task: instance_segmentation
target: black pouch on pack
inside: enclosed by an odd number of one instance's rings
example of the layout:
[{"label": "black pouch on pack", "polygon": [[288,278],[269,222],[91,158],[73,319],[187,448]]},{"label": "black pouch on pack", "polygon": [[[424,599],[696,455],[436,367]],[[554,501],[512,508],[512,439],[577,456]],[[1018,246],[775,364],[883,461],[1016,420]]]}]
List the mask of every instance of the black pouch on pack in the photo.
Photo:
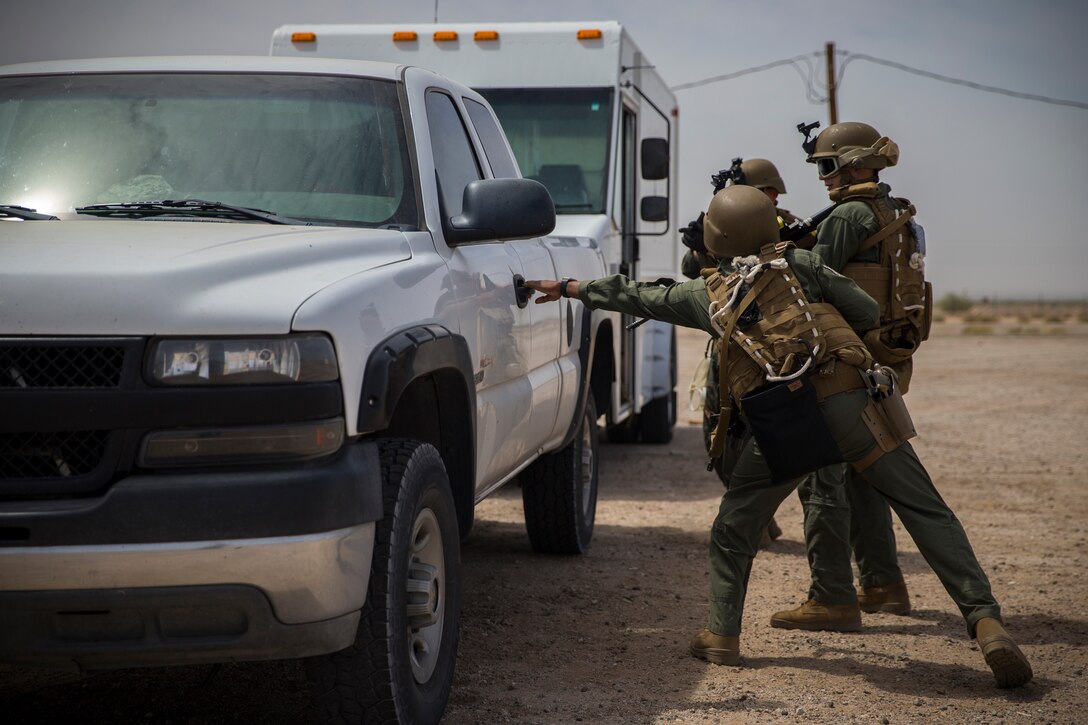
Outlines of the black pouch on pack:
[{"label": "black pouch on pack", "polygon": [[743,396],[741,406],[752,433],[776,483],[796,478],[831,464],[842,462],[844,458],[828,427],[818,404],[814,385],[807,374],[793,380],[766,385]]}]

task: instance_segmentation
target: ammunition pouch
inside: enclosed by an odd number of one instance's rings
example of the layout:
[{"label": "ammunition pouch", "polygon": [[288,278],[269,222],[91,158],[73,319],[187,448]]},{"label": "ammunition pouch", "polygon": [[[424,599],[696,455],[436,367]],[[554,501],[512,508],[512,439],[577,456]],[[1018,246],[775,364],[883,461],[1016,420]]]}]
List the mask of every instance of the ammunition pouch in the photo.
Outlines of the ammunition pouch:
[{"label": "ammunition pouch", "polygon": [[824,418],[818,402],[816,389],[809,375],[803,375],[794,379],[763,386],[744,395],[740,402],[749,427],[770,470],[772,481],[776,483],[791,480],[818,469],[845,460]]},{"label": "ammunition pouch", "polygon": [[837,360],[833,360],[816,369],[811,378],[819,402],[835,394],[865,387],[865,382],[858,376],[859,368]]},{"label": "ammunition pouch", "polygon": [[861,473],[874,463],[885,453],[893,451],[906,441],[916,436],[916,431],[902,396],[897,375],[890,367],[875,366],[870,370],[860,372],[869,394],[868,404],[861,414],[863,420],[876,442],[876,446],[861,460],[852,462],[853,469]]}]

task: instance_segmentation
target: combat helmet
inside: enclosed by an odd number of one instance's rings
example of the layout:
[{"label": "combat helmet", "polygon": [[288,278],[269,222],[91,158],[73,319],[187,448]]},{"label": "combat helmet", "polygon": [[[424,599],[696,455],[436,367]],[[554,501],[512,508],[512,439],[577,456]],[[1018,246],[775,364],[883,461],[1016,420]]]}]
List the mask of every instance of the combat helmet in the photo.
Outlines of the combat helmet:
[{"label": "combat helmet", "polygon": [[720,259],[727,259],[755,254],[765,245],[779,241],[778,219],[774,204],[763,192],[751,186],[727,186],[713,196],[704,219],[704,242],[707,249]]},{"label": "combat helmet", "polygon": [[868,124],[857,122],[842,122],[830,126],[823,130],[816,139],[806,161],[817,164],[820,179],[828,178],[839,172],[840,168],[870,168],[879,170],[896,164],[899,156],[898,146],[886,136],[881,136],[877,130]]},{"label": "combat helmet", "polygon": [[770,160],[759,158],[754,158],[743,161],[740,166],[746,184],[759,189],[773,188],[780,194],[786,194],[786,188],[780,174],[774,164]]}]

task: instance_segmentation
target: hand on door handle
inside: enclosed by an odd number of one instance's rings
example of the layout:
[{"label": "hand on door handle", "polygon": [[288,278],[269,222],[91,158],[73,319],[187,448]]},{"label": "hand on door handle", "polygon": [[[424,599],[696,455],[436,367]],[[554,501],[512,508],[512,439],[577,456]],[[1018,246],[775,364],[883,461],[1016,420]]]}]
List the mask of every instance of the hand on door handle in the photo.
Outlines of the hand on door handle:
[{"label": "hand on door handle", "polygon": [[520,275],[514,275],[513,280],[517,306],[524,309],[528,304],[533,294],[533,290],[525,285],[525,279]]}]

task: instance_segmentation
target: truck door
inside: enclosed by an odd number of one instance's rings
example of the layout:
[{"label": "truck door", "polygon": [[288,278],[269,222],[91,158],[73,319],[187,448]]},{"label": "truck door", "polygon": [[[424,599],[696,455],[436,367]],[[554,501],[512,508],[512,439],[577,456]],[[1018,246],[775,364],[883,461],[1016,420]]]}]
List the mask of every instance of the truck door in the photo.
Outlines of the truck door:
[{"label": "truck door", "polygon": [[[560,355],[561,305],[543,305],[527,304],[526,309],[529,316],[529,339],[528,376],[531,388],[531,408],[525,423],[525,451],[531,454],[550,438],[555,427],[560,399],[563,394],[558,359]],[[461,97],[471,126],[476,133],[485,169],[495,178],[516,178],[520,175],[510,147],[492,111],[473,98]],[[517,256],[525,279],[552,279],[556,277],[555,265],[541,238],[509,241],[502,243]]]},{"label": "truck door", "polygon": [[[459,215],[467,183],[483,178],[489,168],[474,144],[467,122],[454,94],[432,83],[424,90],[408,88],[413,107],[425,106],[426,114],[415,114],[415,127],[421,138],[428,138],[434,169],[434,178],[420,178],[424,196],[438,200],[426,209],[428,227],[435,239],[437,250],[447,258],[454,309],[442,311],[444,323],[466,338],[472,356],[477,408],[476,452],[477,470],[476,490],[479,495],[536,455],[541,441],[536,429],[554,424],[555,404],[534,406],[532,330],[532,309],[528,300],[517,295],[517,284],[527,273],[514,243],[495,240],[451,246],[444,241],[442,219]],[[421,171],[429,166],[425,159],[420,160]],[[405,71],[406,80],[415,69]]]}]

